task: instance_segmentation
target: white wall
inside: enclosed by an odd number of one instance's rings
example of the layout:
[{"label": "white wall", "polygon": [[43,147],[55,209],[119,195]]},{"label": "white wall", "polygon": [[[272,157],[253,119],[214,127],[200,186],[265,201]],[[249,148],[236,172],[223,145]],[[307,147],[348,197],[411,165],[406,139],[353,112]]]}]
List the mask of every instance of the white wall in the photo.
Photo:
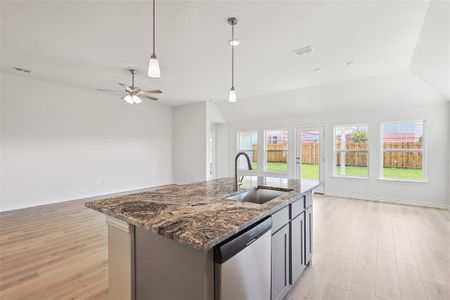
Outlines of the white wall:
[{"label": "white wall", "polygon": [[228,129],[226,121],[220,110],[218,110],[215,104],[210,102],[200,102],[174,107],[174,121],[173,125],[174,135],[174,182],[178,184],[192,183],[209,179],[210,175],[209,152],[209,140],[211,132],[211,128],[215,128],[216,132],[216,177],[223,177],[228,175]]},{"label": "white wall", "polygon": [[[325,168],[325,190],[326,194],[378,200],[444,207],[448,207],[449,186],[449,151],[448,147],[449,135],[447,101],[427,84],[409,72],[401,71],[394,73],[297,90],[282,92],[241,100],[237,103],[222,103],[218,105],[229,124],[230,154],[229,158],[231,170],[232,159],[236,152],[236,130],[258,130],[261,148],[264,129],[288,128],[290,136],[289,143],[291,167],[288,176],[294,178],[295,141],[294,134],[296,126],[308,127],[318,125],[325,125],[325,155],[327,160]],[[426,135],[428,166],[428,183],[387,182],[378,180],[379,172],[380,122],[426,119]],[[332,171],[332,129],[335,124],[369,123],[370,139],[369,180],[347,179],[331,177]],[[257,165],[261,172],[262,163]]]},{"label": "white wall", "polygon": [[[300,126],[306,127],[310,126],[321,125],[325,127],[325,154],[326,158],[325,171],[325,193],[331,195],[423,205],[442,207],[448,207],[448,185],[449,181],[448,174],[449,157],[448,150],[448,110],[446,101],[427,106],[396,109],[381,109],[377,110],[353,112],[346,114],[337,114],[331,113],[284,118],[258,119],[246,121],[234,122],[230,124],[230,147],[231,157],[236,153],[236,130],[259,130],[259,144],[261,148],[264,129],[289,128],[289,154],[290,166],[294,166],[295,154],[295,127]],[[426,137],[428,172],[428,183],[392,182],[379,180],[380,142],[380,123],[386,121],[418,120],[426,119]],[[333,163],[332,159],[333,143],[333,126],[341,124],[353,124],[368,123],[369,127],[369,180],[360,179],[342,178],[332,177]],[[295,171],[291,167],[288,176],[292,178],[295,176]]]},{"label": "white wall", "polygon": [[116,96],[8,74],[1,73],[1,211],[7,210],[143,188],[172,183],[172,108],[158,103],[144,103],[138,106],[132,106],[122,101]]},{"label": "white wall", "polygon": [[174,107],[173,126],[173,133],[174,143],[173,158],[174,182],[179,184],[195,182],[205,180],[208,168],[207,159],[207,140],[209,128],[207,118],[207,106],[206,102],[197,103],[179,106]]},{"label": "white wall", "polygon": [[[228,131],[227,122],[221,111],[217,107],[212,101],[206,102],[207,108],[207,124],[208,128],[207,133],[207,142],[210,138],[211,128],[214,128],[215,132],[216,140],[216,155],[215,168],[216,166],[215,178],[220,178],[228,176]],[[208,166],[207,174],[210,174],[209,166],[209,161],[207,161],[207,168]],[[208,146],[207,153],[209,153],[209,143],[206,145]],[[209,177],[207,175],[207,179],[214,179]],[[209,160],[209,157],[206,158]]]}]

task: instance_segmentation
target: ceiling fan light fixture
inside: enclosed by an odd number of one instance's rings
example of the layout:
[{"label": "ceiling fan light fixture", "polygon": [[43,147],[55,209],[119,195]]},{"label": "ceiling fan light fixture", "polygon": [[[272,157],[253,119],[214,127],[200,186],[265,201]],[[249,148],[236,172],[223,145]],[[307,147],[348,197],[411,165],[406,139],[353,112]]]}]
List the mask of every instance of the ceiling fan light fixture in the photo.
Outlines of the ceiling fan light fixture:
[{"label": "ceiling fan light fixture", "polygon": [[154,78],[160,78],[161,76],[160,68],[159,64],[159,60],[157,58],[155,54],[153,54],[150,59],[149,61],[148,70],[148,76]]},{"label": "ceiling fan light fixture", "polygon": [[127,102],[127,103],[132,104],[134,103],[133,97],[132,96],[128,94],[129,95],[124,96],[126,97],[121,98]]},{"label": "ceiling fan light fixture", "polygon": [[234,87],[232,87],[229,93],[228,103],[229,102],[233,103],[237,102],[237,95],[235,90]]},{"label": "ceiling fan light fixture", "polygon": [[132,97],[133,103],[138,104],[142,102],[142,101],[138,96],[134,95],[132,95]]}]

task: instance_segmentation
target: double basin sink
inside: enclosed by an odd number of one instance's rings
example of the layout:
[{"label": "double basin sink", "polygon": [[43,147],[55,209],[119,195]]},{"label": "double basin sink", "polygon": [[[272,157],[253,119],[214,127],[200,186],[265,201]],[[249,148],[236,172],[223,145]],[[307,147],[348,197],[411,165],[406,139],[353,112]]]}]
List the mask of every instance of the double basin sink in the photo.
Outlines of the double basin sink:
[{"label": "double basin sink", "polygon": [[262,204],[272,200],[289,192],[293,190],[290,189],[276,190],[264,187],[258,186],[258,187],[238,193],[232,195],[226,198],[228,200],[243,202],[249,202],[258,204]]}]

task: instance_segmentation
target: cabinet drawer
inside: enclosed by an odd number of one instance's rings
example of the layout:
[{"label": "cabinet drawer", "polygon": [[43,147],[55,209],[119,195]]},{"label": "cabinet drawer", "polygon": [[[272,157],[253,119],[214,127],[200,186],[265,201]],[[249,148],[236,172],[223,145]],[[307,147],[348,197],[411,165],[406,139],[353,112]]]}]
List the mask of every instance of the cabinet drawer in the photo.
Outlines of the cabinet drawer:
[{"label": "cabinet drawer", "polygon": [[295,201],[290,205],[291,209],[291,219],[295,218],[297,216],[302,212],[304,211],[304,197],[302,196],[301,198]]},{"label": "cabinet drawer", "polygon": [[286,207],[277,212],[272,215],[272,233],[274,233],[288,223],[290,219],[289,212],[289,206],[286,206]]}]

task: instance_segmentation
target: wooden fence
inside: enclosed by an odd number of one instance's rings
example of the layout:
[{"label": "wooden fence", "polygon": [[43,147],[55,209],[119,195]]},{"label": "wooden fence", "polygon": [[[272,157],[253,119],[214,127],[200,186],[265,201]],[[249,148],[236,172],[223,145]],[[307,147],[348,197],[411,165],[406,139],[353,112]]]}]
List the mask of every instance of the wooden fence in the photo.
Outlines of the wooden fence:
[{"label": "wooden fence", "polygon": [[[399,142],[386,142],[383,148],[390,151],[384,153],[384,167],[409,168],[415,168],[420,169],[422,166],[422,152],[402,152],[406,149],[422,149],[422,143],[418,142],[407,142],[403,143]],[[346,150],[361,150],[359,151],[351,151],[346,153],[346,166],[367,166],[368,162],[368,156],[366,151],[367,147],[367,143],[356,143],[350,141],[346,143]],[[312,142],[302,143],[301,156],[302,154],[301,160],[303,164],[319,164],[320,158],[319,141],[310,141]],[[283,143],[281,144],[271,144],[267,145],[267,158],[269,162],[286,162],[288,153],[287,148],[287,144]],[[257,145],[253,145],[253,160],[256,161],[257,155]],[[335,164],[340,165],[340,156],[338,153]],[[338,142],[335,149],[340,149],[340,142]],[[398,149],[403,151],[394,151]]]}]

